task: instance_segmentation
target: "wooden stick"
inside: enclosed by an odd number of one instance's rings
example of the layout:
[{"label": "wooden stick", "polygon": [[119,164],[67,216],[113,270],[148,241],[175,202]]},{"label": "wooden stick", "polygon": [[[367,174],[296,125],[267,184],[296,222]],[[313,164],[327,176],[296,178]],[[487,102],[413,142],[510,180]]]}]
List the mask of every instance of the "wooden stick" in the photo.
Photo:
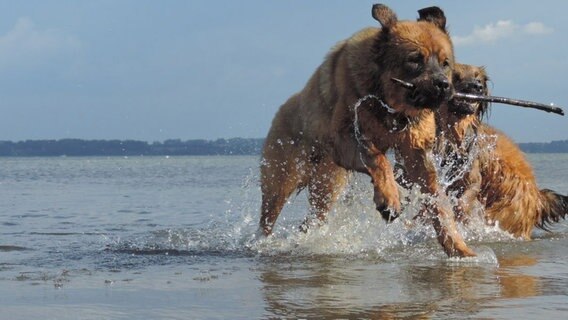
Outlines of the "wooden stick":
[{"label": "wooden stick", "polygon": [[551,113],[555,113],[560,115],[564,115],[563,109],[559,107],[544,104],[528,101],[508,98],[495,96],[484,96],[472,94],[456,92],[453,98],[458,100],[462,100],[476,102],[489,102],[505,104],[523,107],[536,109],[544,111]]},{"label": "wooden stick", "polygon": [[392,77],[391,80],[392,81],[397,84],[398,84],[403,87],[407,89],[414,89],[414,85],[408,82],[406,82],[397,78]]},{"label": "wooden stick", "polygon": [[[505,104],[523,107],[536,109],[544,111],[551,113],[555,113],[563,116],[564,112],[562,108],[558,107],[534,102],[509,98],[493,96],[485,96],[473,94],[457,92],[454,94],[453,99],[474,102],[489,102]],[[407,89],[413,89],[415,85],[396,78],[391,78],[392,81],[398,84]]]}]

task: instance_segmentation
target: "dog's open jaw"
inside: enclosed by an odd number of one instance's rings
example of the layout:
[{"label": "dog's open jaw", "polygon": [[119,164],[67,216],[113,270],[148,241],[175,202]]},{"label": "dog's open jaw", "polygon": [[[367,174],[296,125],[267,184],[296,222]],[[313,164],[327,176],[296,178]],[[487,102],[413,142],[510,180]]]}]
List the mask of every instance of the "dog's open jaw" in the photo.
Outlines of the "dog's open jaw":
[{"label": "dog's open jaw", "polygon": [[[480,107],[480,102],[470,102],[452,99],[449,103],[448,108],[449,111],[458,116],[463,116],[463,117],[475,114]],[[473,80],[464,82],[456,81],[456,91],[464,93],[468,93],[482,95],[486,94],[486,89],[479,79],[474,79]]]},{"label": "dog's open jaw", "polygon": [[455,101],[455,100],[450,102],[448,110],[457,116],[467,116],[475,114],[478,109],[480,105],[479,102],[478,102]]}]

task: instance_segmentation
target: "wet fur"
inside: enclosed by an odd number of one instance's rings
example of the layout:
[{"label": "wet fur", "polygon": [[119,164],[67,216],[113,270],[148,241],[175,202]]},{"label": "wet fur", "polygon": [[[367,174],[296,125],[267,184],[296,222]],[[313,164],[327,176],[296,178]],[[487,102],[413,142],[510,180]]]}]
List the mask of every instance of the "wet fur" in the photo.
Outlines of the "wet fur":
[{"label": "wet fur", "polygon": [[551,222],[558,222],[561,218],[565,218],[568,212],[568,198],[546,189],[539,190],[534,173],[530,164],[523,153],[516,144],[503,133],[485,124],[481,128],[480,133],[487,136],[494,136],[496,140],[495,148],[482,153],[480,157],[479,166],[481,177],[481,186],[478,198],[485,207],[485,215],[488,221],[498,222],[500,227],[515,236],[530,240],[534,226],[547,230],[547,225]]},{"label": "wet fur", "polygon": [[[432,148],[435,140],[436,128],[433,109],[446,100],[431,97],[433,91],[432,78],[442,75],[449,83],[453,64],[453,47],[445,29],[445,18],[439,8],[431,8],[426,12],[421,12],[421,21],[399,21],[394,13],[384,5],[374,5],[373,15],[383,28],[368,28],[337,44],[329,53],[302,90],[293,96],[280,108],[273,121],[263,149],[261,168],[262,201],[260,227],[264,234],[269,235],[289,195],[306,187],[312,212],[322,222],[345,185],[349,171],[358,171],[371,176],[374,190],[374,202],[385,218],[390,219],[396,216],[400,210],[398,187],[394,179],[392,166],[386,156],[387,149],[395,150],[407,165],[407,169],[421,186],[424,192],[435,196],[438,192],[435,168],[427,161],[426,152]],[[448,255],[474,255],[455,229],[453,214],[437,206],[432,206],[438,238]],[[408,57],[417,53],[425,59],[423,72],[416,74],[408,70]],[[391,77],[411,79],[418,89],[411,93],[391,82]],[[395,113],[388,113],[379,100],[368,95],[376,96],[394,109]],[[404,131],[394,127],[398,120],[406,123]]]},{"label": "wet fur", "polygon": [[[519,147],[502,132],[482,122],[483,115],[487,110],[487,105],[478,104],[474,115],[458,115],[449,111],[451,105],[443,106],[437,115],[443,138],[438,141],[437,150],[445,152],[445,156],[456,156],[456,154],[466,157],[470,156],[468,148],[464,143],[468,134],[477,134],[476,148],[481,151],[473,161],[469,172],[460,180],[450,187],[448,191],[456,193],[460,197],[458,212],[464,215],[465,220],[472,214],[471,206],[477,199],[485,208],[485,217],[489,223],[498,223],[499,227],[517,237],[530,239],[535,226],[547,230],[547,225],[566,217],[568,210],[568,198],[548,189],[539,190],[532,167]],[[483,68],[466,65],[455,64],[454,83],[458,91],[462,82],[477,79],[484,84],[484,93],[488,94],[487,83],[487,76]],[[451,149],[455,153],[447,153]]]}]

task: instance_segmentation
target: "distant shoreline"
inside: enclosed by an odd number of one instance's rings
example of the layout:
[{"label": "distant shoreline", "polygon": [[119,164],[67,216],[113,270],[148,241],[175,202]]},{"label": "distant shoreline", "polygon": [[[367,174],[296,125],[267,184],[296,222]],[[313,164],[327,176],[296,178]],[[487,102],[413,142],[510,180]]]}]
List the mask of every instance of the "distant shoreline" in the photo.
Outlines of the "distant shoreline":
[{"label": "distant shoreline", "polygon": [[[264,140],[263,138],[233,138],[210,140],[198,139],[190,140],[172,139],[161,142],[149,142],[134,140],[95,140],[73,139],[45,140],[28,140],[15,142],[9,141],[0,141],[0,157],[64,156],[150,156],[203,155],[259,155],[261,151]],[[519,147],[526,153],[568,153],[568,140],[539,143],[518,143]]]}]

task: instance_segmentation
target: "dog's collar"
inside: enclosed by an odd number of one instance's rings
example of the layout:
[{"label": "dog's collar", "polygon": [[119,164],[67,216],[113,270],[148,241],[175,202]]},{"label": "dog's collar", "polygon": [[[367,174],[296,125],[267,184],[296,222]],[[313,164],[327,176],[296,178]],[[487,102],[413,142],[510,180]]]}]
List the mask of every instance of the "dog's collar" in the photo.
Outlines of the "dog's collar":
[{"label": "dog's collar", "polygon": [[408,117],[397,111],[375,95],[368,95],[359,99],[355,104],[351,106],[351,109],[354,113],[354,134],[356,139],[361,146],[366,149],[368,148],[365,142],[368,138],[361,132],[359,121],[359,113],[358,111],[362,104],[364,102],[371,99],[379,102],[380,106],[371,105],[369,110],[378,120],[382,122],[386,129],[391,133],[399,133],[405,131],[412,124],[412,120]]},{"label": "dog's collar", "polygon": [[377,118],[381,119],[384,126],[388,129],[389,133],[396,133],[405,131],[410,126],[411,122],[410,118],[401,113],[397,111],[377,96],[373,96],[379,103],[381,107],[373,108],[372,107],[371,111]]},{"label": "dog's collar", "polygon": [[381,105],[388,113],[393,114],[397,113],[397,111],[393,108],[391,107],[381,99],[377,97],[375,97],[379,102]]},{"label": "dog's collar", "polygon": [[410,118],[401,113],[397,111],[377,96],[372,94],[360,98],[357,102],[352,108],[355,114],[355,119],[356,131],[358,131],[358,110],[362,103],[366,101],[371,99],[378,102],[379,106],[373,105],[370,106],[370,111],[376,118],[380,120],[390,133],[395,133],[402,132],[408,129],[412,122]]}]

